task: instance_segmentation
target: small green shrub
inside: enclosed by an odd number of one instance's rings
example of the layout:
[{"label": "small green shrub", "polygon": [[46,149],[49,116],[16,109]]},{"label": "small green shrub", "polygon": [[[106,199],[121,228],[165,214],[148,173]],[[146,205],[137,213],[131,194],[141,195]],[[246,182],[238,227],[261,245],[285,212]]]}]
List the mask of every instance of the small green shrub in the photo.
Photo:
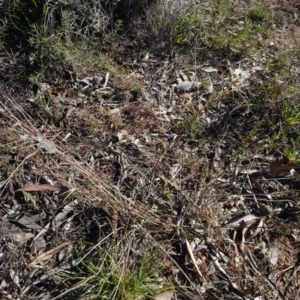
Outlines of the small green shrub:
[{"label": "small green shrub", "polygon": [[300,109],[298,108],[292,108],[287,102],[283,111],[282,116],[283,121],[286,126],[295,126],[300,124]]},{"label": "small green shrub", "polygon": [[284,152],[284,153],[289,160],[293,162],[300,163],[300,155],[299,151],[300,143],[300,136],[298,136],[294,141],[293,139],[287,144],[290,146],[286,146]]},{"label": "small green shrub", "polygon": [[272,15],[270,11],[266,8],[257,5],[253,5],[255,6],[252,6],[248,9],[247,16],[248,19],[254,22],[260,22],[271,23],[272,21]]},{"label": "small green shrub", "polygon": [[187,124],[186,130],[186,133],[189,137],[194,139],[195,138],[201,138],[201,133],[203,133],[203,126],[201,122],[197,119],[196,120],[189,124],[189,122],[188,120],[184,122],[183,123],[184,128]]},{"label": "small green shrub", "polygon": [[193,12],[192,13],[186,12],[188,13],[184,13],[179,17],[178,22],[175,29],[175,44],[179,46],[189,41],[191,41],[191,38],[194,37],[196,28],[200,25],[197,13]]},{"label": "small green shrub", "polygon": [[130,256],[130,250],[127,245],[123,245],[119,244],[108,248],[98,246],[88,259],[84,259],[78,267],[78,270],[73,275],[66,272],[58,275],[67,281],[73,288],[80,290],[80,295],[78,299],[107,299],[111,300],[115,299],[132,300],[153,298],[153,296],[162,290],[162,281],[158,274],[161,267],[162,258],[156,251],[150,250],[144,253],[141,257],[134,259]]},{"label": "small green shrub", "polygon": [[[215,50],[218,53],[223,52],[230,59],[237,56],[244,57],[248,55],[260,54],[261,50],[264,45],[261,38],[265,39],[268,37],[271,27],[271,23],[267,13],[264,9],[260,9],[264,14],[260,15],[264,22],[264,27],[259,22],[255,22],[248,16],[249,12],[247,12],[231,1],[225,1],[211,1],[207,7],[195,4],[179,13],[174,32],[174,43],[177,47],[181,47],[191,54],[191,46],[196,52],[193,56],[203,55],[206,51],[212,54]],[[257,9],[257,14],[261,11]]]}]

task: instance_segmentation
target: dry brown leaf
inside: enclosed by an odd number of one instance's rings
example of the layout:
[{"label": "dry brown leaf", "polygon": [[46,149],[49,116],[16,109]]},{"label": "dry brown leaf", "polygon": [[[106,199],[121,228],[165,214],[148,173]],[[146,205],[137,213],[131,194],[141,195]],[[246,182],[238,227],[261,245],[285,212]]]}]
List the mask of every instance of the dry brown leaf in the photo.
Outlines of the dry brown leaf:
[{"label": "dry brown leaf", "polygon": [[66,205],[61,212],[57,214],[55,218],[44,226],[34,239],[34,241],[38,240],[41,236],[47,232],[52,226],[53,222],[54,221],[57,226],[64,220],[69,212],[73,210],[76,205],[78,204],[78,200],[77,199],[72,202]]},{"label": "dry brown leaf", "polygon": [[290,172],[291,175],[295,178],[300,181],[300,176],[298,172],[294,169],[291,169]]},{"label": "dry brown leaf", "polygon": [[181,98],[191,100],[193,95],[193,93],[183,93],[178,96]]},{"label": "dry brown leaf", "polygon": [[227,223],[225,226],[227,228],[238,228],[236,229],[248,227],[255,222],[261,219],[261,217],[259,217],[253,214],[249,214],[247,215],[235,218]]},{"label": "dry brown leaf", "polygon": [[25,192],[40,191],[57,191],[66,188],[63,186],[56,185],[44,184],[35,184],[31,185],[28,185],[18,189],[14,192],[27,191]]},{"label": "dry brown leaf", "polygon": [[233,180],[235,180],[235,179],[238,175],[240,171],[241,167],[240,162],[241,164],[240,159],[240,155],[238,155],[235,163],[234,170],[234,176]]},{"label": "dry brown leaf", "polygon": [[155,296],[154,299],[157,300],[171,300],[174,294],[173,292],[163,292],[165,293],[161,293]]},{"label": "dry brown leaf", "polygon": [[16,231],[14,231],[10,233],[12,238],[15,242],[23,242],[35,236],[34,235],[34,234],[30,232]]},{"label": "dry brown leaf", "polygon": [[295,169],[295,171],[298,171],[299,169],[299,165],[293,162],[287,161],[284,159],[282,160],[278,160],[270,162],[270,172],[272,176],[281,176],[288,175],[291,169]]},{"label": "dry brown leaf", "polygon": [[180,69],[179,75],[180,73],[180,75],[183,79],[185,81],[189,81],[189,79],[187,75],[182,71]]},{"label": "dry brown leaf", "polygon": [[271,265],[275,266],[277,264],[279,256],[278,251],[279,250],[275,247],[271,247],[268,252],[268,255]]}]

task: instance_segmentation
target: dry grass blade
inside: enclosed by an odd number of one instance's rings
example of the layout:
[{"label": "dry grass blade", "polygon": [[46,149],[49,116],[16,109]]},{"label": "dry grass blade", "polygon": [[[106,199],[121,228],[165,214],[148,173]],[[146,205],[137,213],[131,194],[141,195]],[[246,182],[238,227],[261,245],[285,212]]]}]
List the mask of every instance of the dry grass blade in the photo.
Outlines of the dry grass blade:
[{"label": "dry grass blade", "polygon": [[58,185],[42,184],[35,184],[31,185],[28,185],[18,189],[14,192],[27,191],[25,192],[40,191],[56,191],[66,189],[66,187]]},{"label": "dry grass blade", "polygon": [[[285,298],[281,291],[279,290],[274,282],[267,277],[265,276],[263,276],[264,279],[274,291],[276,293],[276,297],[284,300]],[[248,251],[248,257],[247,255],[248,261],[253,271],[260,276],[262,276],[262,275],[255,261],[251,252],[252,251]]]},{"label": "dry grass blade", "polygon": [[196,269],[199,276],[200,276],[201,280],[205,281],[203,277],[203,275],[200,270],[196,261],[195,257],[193,253],[193,251],[190,244],[188,240],[186,238],[186,243],[189,254],[194,265]]},{"label": "dry grass blade", "polygon": [[183,298],[183,299],[188,300],[203,300],[204,298],[200,295],[186,289],[185,289],[178,287],[177,290],[179,293]]},{"label": "dry grass blade", "polygon": [[75,157],[77,156],[69,150],[71,149],[64,149],[65,147],[63,143],[57,139],[53,140],[50,140],[41,134],[34,126],[34,122],[31,118],[15,100],[2,91],[1,96],[22,115],[22,120],[21,120],[13,114],[11,110],[2,103],[0,104],[10,117],[16,124],[19,124],[31,139],[39,144],[43,144],[45,149],[51,148],[51,154],[56,155],[61,159],[74,168],[86,179],[85,185],[88,187],[82,187],[80,191],[83,194],[87,194],[96,201],[102,202],[103,201],[114,210],[118,210],[122,208],[126,211],[130,210],[131,214],[143,218],[147,217],[152,222],[156,222],[162,225],[162,222],[156,217],[154,213],[149,210],[145,211],[142,209],[136,208],[136,203],[111,186],[103,182],[95,173],[91,171],[89,166],[85,163],[80,163]]},{"label": "dry grass blade", "polygon": [[117,211],[113,211],[113,213],[111,219],[111,224],[114,237],[115,236],[117,235],[118,223],[119,219],[119,215]]},{"label": "dry grass blade", "polygon": [[31,263],[27,265],[28,268],[36,266],[36,265],[39,261],[43,261],[47,260],[60,251],[61,249],[70,244],[69,242],[65,242],[56,247],[43,253],[34,259]]}]

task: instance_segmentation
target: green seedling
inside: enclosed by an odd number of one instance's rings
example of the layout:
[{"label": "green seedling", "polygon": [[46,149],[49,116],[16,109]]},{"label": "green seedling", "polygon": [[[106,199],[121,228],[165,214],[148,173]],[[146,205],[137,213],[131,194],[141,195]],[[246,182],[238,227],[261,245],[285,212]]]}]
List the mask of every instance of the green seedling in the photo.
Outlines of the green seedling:
[{"label": "green seedling", "polygon": [[24,191],[23,190],[23,194],[26,202],[27,201],[30,202],[34,209],[34,210],[38,211],[39,210],[36,204],[36,200],[35,199],[31,194]]},{"label": "green seedling", "polygon": [[290,126],[294,126],[299,125],[300,121],[300,110],[296,108],[292,108],[290,105],[286,104],[282,114],[282,118],[285,125]]},{"label": "green seedling", "polygon": [[299,150],[299,145],[300,135],[296,140],[292,140],[291,142],[291,146],[286,148],[284,151],[284,153],[288,158],[289,160],[293,162],[300,163]]}]

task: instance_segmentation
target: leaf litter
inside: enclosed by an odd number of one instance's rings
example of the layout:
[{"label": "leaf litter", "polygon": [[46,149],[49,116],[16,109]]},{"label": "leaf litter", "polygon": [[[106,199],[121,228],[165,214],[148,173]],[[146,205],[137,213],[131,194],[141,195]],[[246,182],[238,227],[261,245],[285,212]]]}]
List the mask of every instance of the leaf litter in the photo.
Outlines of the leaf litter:
[{"label": "leaf litter", "polygon": [[[57,114],[62,114],[58,127],[42,129],[33,115],[5,91],[1,92],[1,121],[4,128],[13,121],[17,125],[3,137],[3,144],[9,144],[12,137],[21,143],[17,157],[10,153],[1,167],[1,195],[3,202],[1,209],[1,232],[3,239],[1,246],[2,274],[9,276],[1,282],[2,289],[16,295],[29,295],[33,299],[35,292],[50,297],[62,293],[75,295],[70,287],[64,286],[49,270],[66,266],[70,269],[75,266],[68,262],[71,257],[66,250],[72,243],[75,248],[80,238],[96,246],[103,238],[112,236],[116,241],[130,232],[136,240],[131,252],[145,252],[150,243],[148,236],[160,244],[171,266],[166,272],[177,292],[184,299],[224,299],[293,299],[297,292],[296,280],[299,275],[295,246],[300,241],[297,226],[299,219],[298,183],[300,170],[298,164],[277,153],[269,153],[266,148],[256,154],[255,139],[244,141],[240,137],[250,126],[251,107],[244,103],[243,94],[251,93],[251,83],[257,74],[264,70],[263,63],[249,66],[249,62],[218,62],[202,68],[201,63],[191,79],[184,71],[187,62],[175,67],[167,60],[163,61],[144,59],[142,63],[131,60],[130,64],[133,76],[119,79],[124,86],[115,84],[109,73],[84,76],[72,83],[81,94],[67,114],[63,115],[64,107],[71,97],[65,97],[55,103]],[[155,299],[172,299],[174,293],[159,293]],[[131,80],[142,81],[143,88],[135,92]],[[101,94],[96,105],[86,99]],[[239,146],[243,149],[235,159],[230,159]],[[211,83],[193,88],[204,79]],[[176,73],[183,79],[174,85]],[[45,286],[40,290],[33,288],[41,283]],[[228,70],[222,75],[221,63]],[[92,257],[93,245],[86,253]],[[11,175],[9,167],[18,166]],[[45,184],[45,174],[52,180]],[[26,201],[26,192],[33,201]],[[179,95],[173,94],[172,89],[177,90]],[[21,265],[25,271],[18,272]],[[31,257],[24,256],[27,251]],[[50,81],[47,90],[52,86]]]}]

